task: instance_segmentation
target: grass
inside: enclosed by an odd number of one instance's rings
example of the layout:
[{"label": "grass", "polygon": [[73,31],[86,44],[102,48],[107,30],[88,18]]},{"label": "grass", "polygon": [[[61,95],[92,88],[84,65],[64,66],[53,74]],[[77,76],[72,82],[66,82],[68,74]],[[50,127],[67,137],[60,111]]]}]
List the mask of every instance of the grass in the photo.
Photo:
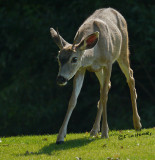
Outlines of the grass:
[{"label": "grass", "polygon": [[155,160],[155,128],[150,129],[144,129],[139,132],[133,130],[111,131],[109,133],[109,139],[102,139],[98,137],[89,137],[89,133],[72,134],[68,134],[64,144],[60,145],[55,144],[56,139],[56,135],[32,136],[11,137],[5,138],[6,137],[0,138],[0,160],[105,160],[109,159],[110,160],[114,159],[127,160]]}]

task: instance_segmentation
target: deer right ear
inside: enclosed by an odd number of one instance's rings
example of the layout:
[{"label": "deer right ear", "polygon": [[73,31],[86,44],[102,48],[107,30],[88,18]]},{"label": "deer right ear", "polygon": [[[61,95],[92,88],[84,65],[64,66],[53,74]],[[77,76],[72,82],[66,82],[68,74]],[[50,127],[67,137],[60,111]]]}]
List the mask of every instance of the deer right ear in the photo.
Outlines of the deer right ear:
[{"label": "deer right ear", "polygon": [[60,49],[60,50],[65,46],[69,44],[68,42],[67,42],[60,36],[58,30],[57,32],[52,28],[50,28],[50,32],[52,37],[54,41]]}]

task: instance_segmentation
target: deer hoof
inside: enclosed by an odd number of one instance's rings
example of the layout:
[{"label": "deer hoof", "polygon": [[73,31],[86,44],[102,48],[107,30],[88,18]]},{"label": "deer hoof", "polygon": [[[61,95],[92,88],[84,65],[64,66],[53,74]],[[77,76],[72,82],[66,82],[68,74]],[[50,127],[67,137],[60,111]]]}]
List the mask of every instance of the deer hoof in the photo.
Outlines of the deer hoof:
[{"label": "deer hoof", "polygon": [[91,129],[90,136],[97,136],[98,135],[98,131],[92,130]]},{"label": "deer hoof", "polygon": [[139,124],[134,127],[136,131],[141,131],[142,126],[140,122]]},{"label": "deer hoof", "polygon": [[140,122],[141,121],[134,123],[134,127],[136,131],[141,131],[142,126]]},{"label": "deer hoof", "polygon": [[102,132],[101,138],[105,139],[109,138],[108,132]]},{"label": "deer hoof", "polygon": [[64,141],[56,141],[56,144],[59,145],[64,143]]}]

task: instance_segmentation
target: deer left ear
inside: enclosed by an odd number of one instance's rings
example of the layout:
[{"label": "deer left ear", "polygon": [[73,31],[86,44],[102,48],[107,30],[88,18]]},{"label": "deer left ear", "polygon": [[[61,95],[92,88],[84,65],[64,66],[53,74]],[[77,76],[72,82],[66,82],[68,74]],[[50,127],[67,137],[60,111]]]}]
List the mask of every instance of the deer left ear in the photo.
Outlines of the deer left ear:
[{"label": "deer left ear", "polygon": [[94,47],[98,41],[99,37],[99,32],[97,32],[99,31],[95,32],[87,37],[78,44],[77,48],[80,50],[85,50],[90,49]]}]

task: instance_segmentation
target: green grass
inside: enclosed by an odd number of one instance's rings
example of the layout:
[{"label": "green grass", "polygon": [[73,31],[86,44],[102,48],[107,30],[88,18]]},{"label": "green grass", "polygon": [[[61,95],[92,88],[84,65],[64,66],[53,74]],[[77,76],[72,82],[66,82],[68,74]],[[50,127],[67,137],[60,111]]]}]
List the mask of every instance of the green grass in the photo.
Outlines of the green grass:
[{"label": "green grass", "polygon": [[[150,129],[144,129],[139,132],[133,130],[111,131],[109,133],[109,139],[102,139],[98,137],[93,138],[89,137],[89,133],[73,134],[68,134],[64,144],[60,145],[55,144],[56,139],[56,135],[32,136],[11,137],[7,138],[4,137],[0,139],[0,160],[59,160],[79,160],[77,159],[86,160],[105,160],[109,159],[134,160],[155,160],[155,128]],[[145,135],[137,136],[137,132],[139,134],[146,133],[150,135]],[[119,141],[118,137],[122,138],[125,134],[127,137]]]}]

